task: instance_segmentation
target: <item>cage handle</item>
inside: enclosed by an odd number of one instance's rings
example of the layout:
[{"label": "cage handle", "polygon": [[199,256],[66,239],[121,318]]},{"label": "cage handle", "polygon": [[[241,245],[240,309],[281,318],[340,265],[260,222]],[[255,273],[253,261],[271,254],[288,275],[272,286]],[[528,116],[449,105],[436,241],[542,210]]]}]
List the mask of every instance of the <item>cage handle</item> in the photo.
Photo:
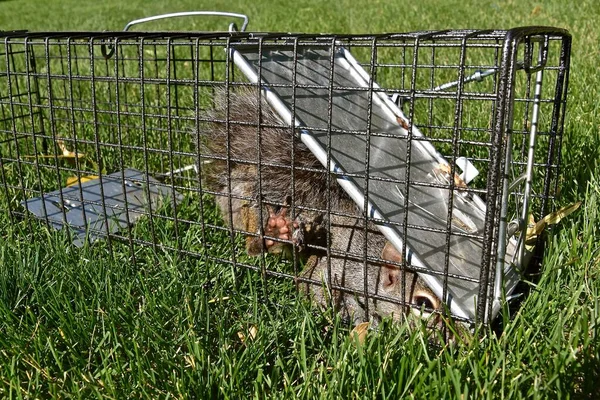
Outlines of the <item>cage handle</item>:
[{"label": "cage handle", "polygon": [[[237,13],[214,11],[189,11],[185,12],[181,12],[162,14],[130,21],[125,27],[122,31],[128,31],[132,26],[144,23],[162,19],[181,17],[192,16],[218,16],[238,18],[243,19],[244,21],[240,30],[242,32],[244,32],[249,22],[249,19],[247,15]],[[237,30],[237,28],[233,22],[228,29],[231,30]]]},{"label": "cage handle", "polygon": [[[220,16],[238,18],[243,19],[244,21],[239,31],[244,32],[249,22],[249,19],[247,15],[237,13],[214,11],[189,11],[183,12],[162,14],[139,19],[131,21],[127,24],[123,30],[125,32],[129,30],[132,26],[144,23],[163,19],[190,16]],[[110,59],[114,53],[114,46],[110,44],[108,45],[103,43],[101,46],[101,53],[106,60]],[[229,26],[228,31],[233,32],[238,31],[237,26],[233,21]]]}]

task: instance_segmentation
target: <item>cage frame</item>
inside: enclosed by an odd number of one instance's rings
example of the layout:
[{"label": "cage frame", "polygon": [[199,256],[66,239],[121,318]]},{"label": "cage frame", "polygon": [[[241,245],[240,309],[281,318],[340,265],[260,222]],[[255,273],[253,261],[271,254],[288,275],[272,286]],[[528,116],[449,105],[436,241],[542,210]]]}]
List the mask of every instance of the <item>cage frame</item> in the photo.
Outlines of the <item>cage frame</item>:
[{"label": "cage frame", "polygon": [[[31,33],[24,31],[0,32],[3,42],[0,57],[5,56],[4,75],[9,82],[7,96],[0,95],[0,102],[5,113],[7,104],[14,116],[11,77],[20,73],[11,72],[9,57],[13,56],[8,47],[14,42],[24,44],[27,63],[27,100],[31,123],[35,126],[35,118],[44,118],[41,110],[37,115],[34,107],[42,105],[39,86],[42,75],[36,71],[36,57],[27,53],[31,43],[43,39],[45,43],[45,61],[48,66],[50,62],[48,46],[52,46],[54,39],[71,41],[88,40],[90,50],[89,61],[92,66],[99,58],[94,53],[93,47],[99,45],[103,59],[108,60],[112,57],[110,46],[117,48],[127,41],[139,42],[142,47],[145,40],[162,39],[169,48],[171,40],[188,39],[192,42],[215,40],[225,44],[227,51],[237,41],[256,41],[260,43],[271,40],[297,42],[301,40],[323,42],[354,41],[371,42],[374,50],[376,43],[387,40],[414,40],[414,49],[418,49],[421,41],[449,39],[461,40],[461,49],[466,49],[472,38],[489,38],[502,41],[496,78],[497,83],[490,139],[490,165],[486,179],[486,191],[489,197],[496,200],[487,203],[483,241],[477,312],[475,322],[490,322],[487,316],[492,314],[492,305],[488,293],[490,285],[501,285],[500,275],[496,272],[504,265],[502,241],[508,229],[506,207],[510,183],[507,176],[511,163],[512,130],[515,95],[515,78],[517,71],[522,69],[531,74],[545,71],[547,45],[539,47],[540,60],[538,64],[519,63],[518,53],[521,48],[532,53],[534,45],[530,48],[530,38],[542,38],[546,43],[550,40],[561,40],[560,64],[556,81],[551,130],[556,137],[549,143],[547,164],[556,167],[554,177],[549,173],[544,176],[541,211],[542,216],[550,211],[551,192],[557,192],[560,169],[560,149],[563,133],[568,83],[571,37],[566,30],[549,27],[523,27],[505,31],[493,30],[453,30],[367,35],[325,35],[274,33],[210,32],[201,33],[179,32],[77,32]],[[59,174],[57,139],[57,133],[52,129],[51,135],[43,131],[41,135],[54,141],[54,163]],[[13,159],[2,156],[0,160],[1,177],[5,193],[9,192],[4,174],[5,162],[19,161],[19,156]],[[459,73],[457,99],[461,96],[460,88],[464,87],[466,75],[463,68]],[[410,94],[411,113],[414,109],[415,95],[415,77],[413,72]],[[5,132],[17,140],[17,129],[13,120],[12,132]],[[24,216],[8,204],[9,214]],[[529,205],[526,199],[523,210],[523,217],[529,214]],[[293,277],[291,275],[268,271],[268,275]],[[52,78],[48,68],[46,75],[48,89]],[[128,227],[129,243],[134,254],[130,227]],[[227,74],[232,67],[231,61],[225,61]],[[519,228],[524,236],[526,228],[524,220]],[[491,250],[495,243],[502,250],[498,253]],[[78,158],[75,158],[75,170],[79,176]],[[113,234],[106,230],[109,246]],[[531,173],[527,173],[526,186],[531,182]],[[151,173],[146,164],[145,174],[150,177]],[[153,213],[151,209],[148,215],[152,225]],[[418,66],[415,58],[412,66],[414,71]],[[451,164],[451,174],[455,174],[455,165]],[[170,80],[168,76],[164,82],[170,87]],[[157,246],[154,236],[150,244]],[[260,270],[266,273],[263,261]],[[371,72],[375,68],[371,57]],[[450,247],[450,235],[445,246]],[[448,261],[444,275],[448,276]],[[101,201],[104,212],[107,205]],[[523,59],[532,60],[531,54]],[[94,78],[93,73],[90,79],[93,86]],[[457,108],[455,118],[461,112]],[[175,225],[178,218],[174,212]],[[32,99],[32,95],[37,95],[38,99]],[[34,148],[36,157],[40,153]],[[234,254],[233,265],[237,265]],[[118,87],[118,73],[115,78]],[[230,81],[226,77],[225,86]],[[72,142],[77,147],[77,139]],[[99,141],[95,140],[99,151]],[[98,169],[100,178],[103,172]],[[195,84],[200,84],[197,77]]]}]

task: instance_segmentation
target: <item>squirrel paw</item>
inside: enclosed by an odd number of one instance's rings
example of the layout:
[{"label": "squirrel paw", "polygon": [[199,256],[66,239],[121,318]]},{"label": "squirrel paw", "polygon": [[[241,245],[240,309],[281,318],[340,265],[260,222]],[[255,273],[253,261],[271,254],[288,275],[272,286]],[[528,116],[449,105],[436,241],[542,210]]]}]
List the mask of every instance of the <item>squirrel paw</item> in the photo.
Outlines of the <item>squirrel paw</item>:
[{"label": "squirrel paw", "polygon": [[[276,213],[272,207],[268,207],[269,211],[269,217],[265,229],[265,235],[277,238],[283,240],[291,240],[296,245],[301,244],[303,239],[302,230],[300,225],[297,221],[292,221],[287,217],[288,207],[281,207]],[[278,243],[270,239],[266,239],[265,244],[268,249],[278,244]]]},{"label": "squirrel paw", "polygon": [[[302,224],[295,221],[291,221],[288,217],[288,207],[282,207],[276,212],[272,206],[267,206],[268,212],[268,217],[264,231],[264,235],[275,238],[280,240],[291,241],[296,245],[300,246],[303,242]],[[264,239],[264,249],[271,253],[281,253],[287,244],[271,239]],[[261,253],[262,249],[262,244],[260,238],[253,237],[248,239],[247,250],[250,255],[257,255]]]}]

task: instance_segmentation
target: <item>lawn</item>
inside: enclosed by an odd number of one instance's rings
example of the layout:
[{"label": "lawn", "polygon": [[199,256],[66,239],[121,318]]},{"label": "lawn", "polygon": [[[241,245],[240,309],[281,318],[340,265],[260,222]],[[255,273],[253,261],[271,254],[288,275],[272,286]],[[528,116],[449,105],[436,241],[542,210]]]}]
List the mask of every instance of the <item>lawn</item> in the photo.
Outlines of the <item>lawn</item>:
[{"label": "lawn", "polygon": [[[118,398],[139,397],[162,398],[264,398],[339,398],[599,398],[600,344],[596,329],[600,320],[600,141],[597,131],[600,121],[598,61],[600,57],[600,8],[591,0],[568,4],[558,0],[539,2],[494,1],[366,2],[361,6],[346,0],[329,3],[308,0],[291,3],[228,1],[207,2],[183,0],[164,2],[106,0],[102,2],[0,0],[0,30],[85,31],[121,30],[129,20],[167,12],[210,9],[245,13],[250,16],[249,31],[368,33],[456,28],[509,28],[527,25],[549,25],[568,29],[574,37],[563,153],[560,205],[583,201],[581,209],[561,223],[549,236],[540,277],[530,284],[530,293],[518,311],[504,321],[501,330],[484,329],[479,340],[440,347],[430,344],[422,331],[386,321],[378,332],[370,332],[364,345],[357,345],[349,334],[352,328],[331,312],[321,313],[297,295],[291,282],[274,279],[262,281],[258,273],[148,247],[135,247],[135,264],[131,262],[129,244],[101,242],[75,249],[62,234],[37,225],[13,224],[6,213],[0,211],[0,398],[9,398]],[[191,18],[152,24],[152,29],[200,30],[224,28],[223,21]],[[203,213],[184,201],[178,212],[186,218],[222,224],[208,195]],[[172,223],[152,232],[157,242],[176,245]],[[224,258],[230,257],[227,232],[214,239],[223,245]],[[150,228],[143,220],[133,228],[141,232]],[[241,261],[254,262],[241,253]]]}]

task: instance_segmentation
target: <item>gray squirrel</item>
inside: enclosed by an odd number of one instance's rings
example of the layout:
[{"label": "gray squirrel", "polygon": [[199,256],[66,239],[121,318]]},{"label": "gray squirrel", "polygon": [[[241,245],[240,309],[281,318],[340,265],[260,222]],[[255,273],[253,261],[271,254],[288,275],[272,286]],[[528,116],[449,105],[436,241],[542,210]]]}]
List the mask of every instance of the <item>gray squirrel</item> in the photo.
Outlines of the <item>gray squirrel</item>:
[{"label": "gray squirrel", "polygon": [[[202,124],[198,137],[200,154],[211,161],[202,165],[203,178],[209,189],[217,192],[216,203],[226,223],[232,224],[235,230],[247,233],[246,248],[249,255],[257,255],[263,252],[275,253],[293,250],[306,262],[298,281],[299,288],[321,306],[333,304],[336,310],[356,325],[368,319],[375,325],[385,316],[400,320],[403,316],[441,310],[441,302],[418,275],[399,266],[402,261],[401,253],[392,246],[378,230],[373,222],[365,222],[359,209],[329,173],[309,150],[295,135],[295,130],[283,123],[255,88],[242,87],[229,90],[215,88],[214,107],[202,112],[201,119],[208,122]],[[367,260],[368,302],[365,298],[365,256]],[[427,325],[438,325],[441,316],[437,313]]]}]

